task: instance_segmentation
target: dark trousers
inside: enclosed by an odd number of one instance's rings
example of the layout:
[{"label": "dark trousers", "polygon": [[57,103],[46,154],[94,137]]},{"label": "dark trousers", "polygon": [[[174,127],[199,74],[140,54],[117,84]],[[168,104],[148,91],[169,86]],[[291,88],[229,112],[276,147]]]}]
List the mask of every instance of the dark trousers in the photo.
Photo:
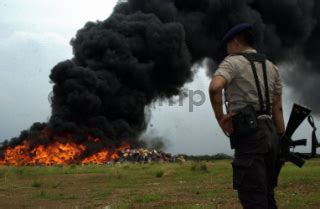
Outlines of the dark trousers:
[{"label": "dark trousers", "polygon": [[259,129],[257,132],[241,137],[236,137],[235,158],[232,164],[233,168],[233,183],[234,187],[238,192],[239,199],[244,209],[277,209],[276,202],[274,195],[274,189],[277,183],[277,178],[275,170],[275,166],[279,148],[279,140],[272,119],[264,119],[258,121],[259,125]]}]

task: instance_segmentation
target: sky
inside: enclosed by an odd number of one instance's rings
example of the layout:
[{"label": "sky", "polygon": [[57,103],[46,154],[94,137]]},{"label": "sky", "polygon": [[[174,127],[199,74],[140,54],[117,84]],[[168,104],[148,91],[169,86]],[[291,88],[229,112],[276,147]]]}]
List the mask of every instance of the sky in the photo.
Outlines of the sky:
[{"label": "sky", "polygon": [[[20,131],[28,128],[35,122],[46,122],[50,116],[51,108],[47,97],[52,90],[49,77],[52,67],[58,63],[72,57],[72,49],[69,43],[72,37],[89,21],[104,20],[110,15],[117,0],[70,0],[66,1],[58,0],[0,0],[0,131],[0,141],[19,135]],[[194,107],[190,112],[189,97],[185,99],[182,106],[177,103],[171,106],[167,103],[161,104],[157,102],[151,108],[150,122],[144,138],[162,137],[167,143],[167,151],[175,154],[182,153],[197,155],[223,153],[232,154],[228,140],[220,130],[214,116],[209,100],[207,91],[210,80],[206,75],[205,69],[198,69],[193,82],[185,86],[190,91],[200,90],[205,93],[205,101],[203,105]],[[300,100],[284,85],[284,98],[285,120],[287,121],[293,103]],[[311,130],[305,122],[294,137],[298,138],[310,137]],[[200,101],[200,97],[195,96],[194,101]],[[290,66],[281,66],[285,69]]]}]

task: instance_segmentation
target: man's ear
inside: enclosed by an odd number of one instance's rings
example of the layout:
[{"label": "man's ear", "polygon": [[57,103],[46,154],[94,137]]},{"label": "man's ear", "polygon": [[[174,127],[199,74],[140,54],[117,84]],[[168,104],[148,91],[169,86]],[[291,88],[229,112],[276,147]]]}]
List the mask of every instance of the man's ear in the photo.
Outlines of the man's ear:
[{"label": "man's ear", "polygon": [[238,48],[241,44],[238,38],[239,37],[235,37],[232,41],[233,41],[234,45]]}]

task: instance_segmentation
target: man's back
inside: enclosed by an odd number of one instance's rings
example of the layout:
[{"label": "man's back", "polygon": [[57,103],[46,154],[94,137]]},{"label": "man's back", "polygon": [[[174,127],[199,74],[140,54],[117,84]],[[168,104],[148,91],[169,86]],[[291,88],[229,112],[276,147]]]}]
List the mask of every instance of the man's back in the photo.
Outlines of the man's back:
[{"label": "man's back", "polygon": [[[226,57],[224,61],[219,65],[218,69],[215,73],[215,75],[219,75],[224,77],[227,81],[227,85],[225,89],[226,93],[226,99],[228,102],[229,112],[234,112],[240,109],[249,104],[253,105],[256,111],[259,111],[260,109],[259,99],[257,95],[257,89],[255,81],[250,62],[242,55],[235,55]],[[269,97],[272,106],[272,99],[274,95],[281,95],[282,86],[280,77],[278,69],[273,63],[266,59],[266,65],[268,81]],[[264,92],[265,92],[265,88],[263,76],[262,64],[255,61],[255,64],[257,71],[260,87],[263,94],[263,99],[265,102],[266,98]],[[243,53],[256,53],[256,50],[244,50]]]}]

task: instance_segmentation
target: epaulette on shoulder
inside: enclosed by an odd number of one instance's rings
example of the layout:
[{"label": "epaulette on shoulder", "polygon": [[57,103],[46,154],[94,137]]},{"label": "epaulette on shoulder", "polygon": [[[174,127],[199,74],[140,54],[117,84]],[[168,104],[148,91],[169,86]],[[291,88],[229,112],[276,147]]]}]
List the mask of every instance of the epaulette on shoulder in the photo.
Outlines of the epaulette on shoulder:
[{"label": "epaulette on shoulder", "polygon": [[241,57],[241,55],[237,54],[231,54],[233,55],[228,55],[225,59],[225,60],[229,60],[232,59],[230,60]]}]

